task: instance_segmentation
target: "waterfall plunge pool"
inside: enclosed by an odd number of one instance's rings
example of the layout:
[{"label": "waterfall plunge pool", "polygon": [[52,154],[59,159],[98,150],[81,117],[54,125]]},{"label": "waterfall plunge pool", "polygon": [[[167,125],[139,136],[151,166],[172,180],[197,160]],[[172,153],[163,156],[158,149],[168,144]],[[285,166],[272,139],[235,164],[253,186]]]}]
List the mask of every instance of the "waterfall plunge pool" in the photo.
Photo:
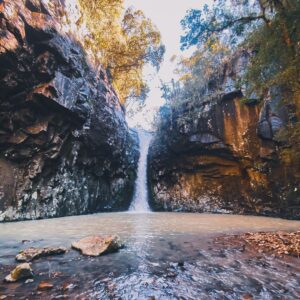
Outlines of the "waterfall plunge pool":
[{"label": "waterfall plunge pool", "polygon": [[[53,219],[0,224],[0,272],[1,280],[15,265],[14,257],[22,249],[30,247],[53,246],[70,246],[73,241],[89,235],[118,234],[126,244],[125,248],[116,253],[95,258],[83,257],[78,252],[71,250],[65,255],[38,259],[31,264],[35,274],[34,282],[9,284],[0,282],[0,295],[5,295],[10,299],[180,299],[242,299],[251,294],[256,299],[300,299],[300,272],[299,259],[289,261],[266,256],[242,252],[237,249],[223,249],[214,246],[213,240],[215,236],[252,231],[299,230],[300,222],[271,218],[248,216],[197,214],[175,213],[150,213],[146,214],[120,213],[111,213]],[[41,281],[50,281],[55,286],[52,290],[40,292],[36,288]],[[24,244],[21,240],[31,240]]]}]

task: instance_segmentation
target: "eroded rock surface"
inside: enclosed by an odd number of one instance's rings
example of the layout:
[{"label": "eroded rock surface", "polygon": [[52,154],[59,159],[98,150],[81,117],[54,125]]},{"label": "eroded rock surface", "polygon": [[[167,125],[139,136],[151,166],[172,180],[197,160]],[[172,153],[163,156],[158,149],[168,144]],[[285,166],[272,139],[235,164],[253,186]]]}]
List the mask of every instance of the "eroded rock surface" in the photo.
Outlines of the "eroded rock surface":
[{"label": "eroded rock surface", "polygon": [[33,276],[33,272],[29,263],[24,263],[19,265],[13,270],[11,272],[8,276],[5,277],[5,281],[9,283],[15,282],[23,279],[32,278]]},{"label": "eroded rock surface", "polygon": [[119,237],[115,235],[111,236],[92,236],[84,238],[76,242],[72,243],[72,248],[73,248],[80,251],[83,255],[90,256],[97,256],[118,251],[119,249],[123,247],[123,245]]},{"label": "eroded rock surface", "polygon": [[16,260],[20,262],[29,262],[36,259],[43,257],[58,255],[60,255],[66,253],[67,249],[63,247],[55,247],[39,248],[35,248],[31,247],[33,248],[29,248],[22,251],[16,256]]},{"label": "eroded rock surface", "polygon": [[90,67],[87,55],[77,41],[76,23],[80,17],[74,6],[72,10],[65,6],[72,1],[33,1],[17,1],[5,0],[0,3],[0,155],[0,221],[53,217],[106,211],[127,210],[132,196],[138,157],[137,142],[134,134],[129,131],[124,115],[124,111],[105,71],[100,67]]},{"label": "eroded rock surface", "polygon": [[239,76],[247,66],[249,54],[246,50],[236,54],[232,61],[225,66],[217,79],[214,77],[209,84],[209,91],[205,91],[202,98],[193,105],[187,102],[176,108],[164,107],[161,111],[161,123],[158,131],[150,147],[149,156],[149,182],[152,197],[151,205],[156,210],[258,214],[300,218],[300,196],[299,167],[292,163],[285,165],[280,158],[280,144],[276,140],[276,133],[288,123],[290,114],[289,107],[280,104],[283,96],[280,89],[272,87],[264,100],[258,104],[252,99],[247,103],[242,102],[244,87],[237,85]]}]

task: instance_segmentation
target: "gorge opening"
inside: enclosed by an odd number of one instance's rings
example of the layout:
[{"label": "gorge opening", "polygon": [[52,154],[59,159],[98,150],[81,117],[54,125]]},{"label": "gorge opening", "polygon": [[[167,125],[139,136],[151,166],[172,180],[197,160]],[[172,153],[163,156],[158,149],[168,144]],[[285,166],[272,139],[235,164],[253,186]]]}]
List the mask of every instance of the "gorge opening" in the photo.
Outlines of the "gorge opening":
[{"label": "gorge opening", "polygon": [[16,299],[167,300],[213,300],[300,299],[300,108],[299,104],[300,44],[300,0],[162,0],[0,0],[0,300]]}]

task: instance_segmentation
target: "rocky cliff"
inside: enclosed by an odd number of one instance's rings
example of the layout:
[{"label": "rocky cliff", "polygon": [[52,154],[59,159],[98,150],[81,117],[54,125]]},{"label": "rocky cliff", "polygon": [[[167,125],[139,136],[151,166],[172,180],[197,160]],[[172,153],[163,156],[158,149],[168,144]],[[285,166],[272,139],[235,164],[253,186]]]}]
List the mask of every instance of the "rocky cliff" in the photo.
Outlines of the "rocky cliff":
[{"label": "rocky cliff", "polygon": [[164,107],[161,112],[161,120],[157,134],[150,148],[149,161],[149,180],[152,197],[152,207],[157,210],[189,211],[198,212],[219,212],[270,215],[296,218],[300,218],[300,206],[299,167],[290,163],[285,165],[280,156],[280,144],[276,139],[276,133],[288,123],[291,113],[290,108],[281,104],[282,92],[277,88],[271,87],[266,98],[259,102],[254,94],[246,103],[242,101],[243,95],[243,87],[238,87],[238,78],[247,66],[250,54],[245,50],[235,55],[229,63],[225,65],[217,78],[213,78],[209,84],[209,89],[195,104],[184,103],[177,107]]},{"label": "rocky cliff", "polygon": [[[124,112],[104,70],[100,67],[94,69],[89,63],[86,54],[78,42],[76,34],[76,22],[79,18],[70,21],[67,13],[71,8],[65,6],[73,1],[47,0],[2,0],[0,4],[0,181],[0,220],[13,220],[52,217],[107,211],[124,210],[128,208],[132,196],[138,156],[136,137],[130,133],[125,120]],[[77,16],[73,10],[72,17]]]}]

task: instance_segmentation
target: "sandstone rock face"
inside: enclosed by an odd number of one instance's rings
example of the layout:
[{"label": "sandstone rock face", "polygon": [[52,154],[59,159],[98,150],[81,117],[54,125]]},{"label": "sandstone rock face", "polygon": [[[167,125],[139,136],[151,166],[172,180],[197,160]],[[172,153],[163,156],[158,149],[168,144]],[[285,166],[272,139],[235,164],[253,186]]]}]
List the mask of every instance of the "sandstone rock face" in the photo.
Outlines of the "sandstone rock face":
[{"label": "sandstone rock face", "polygon": [[129,131],[122,108],[105,72],[101,67],[93,68],[89,63],[86,54],[76,39],[75,30],[71,30],[76,20],[66,20],[69,9],[76,15],[71,9],[64,6],[73,1],[66,0],[63,5],[61,1],[34,0],[21,0],[17,1],[5,0],[0,3],[0,172],[0,221],[54,217],[103,211],[124,210],[128,208],[133,191],[138,154],[136,137]]},{"label": "sandstone rock face", "polygon": [[249,55],[247,52],[240,52],[224,69],[214,88],[208,92],[213,95],[207,102],[205,95],[192,107],[186,104],[172,110],[166,106],[161,112],[162,116],[159,130],[150,147],[149,156],[149,183],[152,197],[151,202],[153,209],[160,210],[202,212],[217,212],[270,215],[296,218],[300,218],[300,206],[299,179],[296,175],[299,171],[299,166],[286,166],[280,161],[278,149],[280,145],[276,142],[275,135],[287,122],[289,113],[288,108],[277,105],[280,97],[278,89],[272,89],[262,104],[245,104],[240,100],[243,96],[243,87],[236,88],[234,83],[240,72],[245,69]]}]

